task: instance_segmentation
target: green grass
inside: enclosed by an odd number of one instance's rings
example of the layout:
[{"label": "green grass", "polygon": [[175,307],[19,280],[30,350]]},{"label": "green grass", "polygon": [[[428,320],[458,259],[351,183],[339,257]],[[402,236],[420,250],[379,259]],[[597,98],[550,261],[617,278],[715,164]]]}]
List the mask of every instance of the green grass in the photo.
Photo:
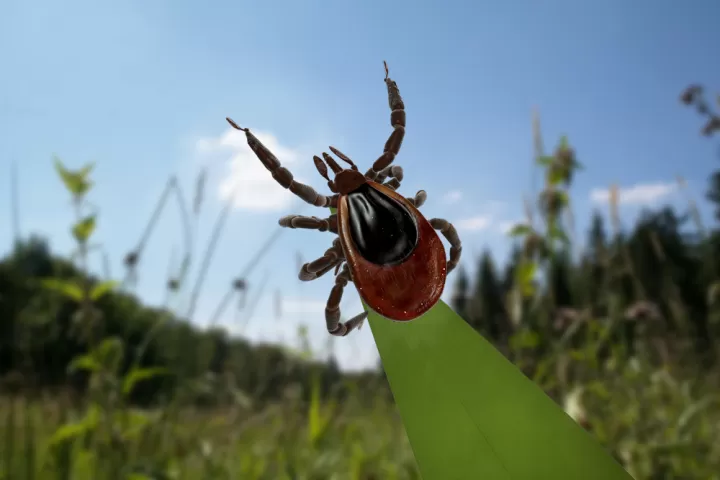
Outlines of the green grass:
[{"label": "green grass", "polygon": [[[291,398],[254,413],[241,409],[228,408],[206,411],[190,408],[151,411],[133,410],[127,412],[131,418],[125,428],[123,419],[117,418],[110,439],[99,429],[76,439],[66,462],[62,463],[63,443],[54,443],[53,437],[64,422],[59,400],[47,398],[33,403],[16,401],[14,405],[16,425],[3,424],[3,432],[13,431],[12,443],[2,442],[2,459],[12,447],[11,465],[4,465],[2,478],[62,478],[64,471],[74,480],[96,480],[108,478],[159,479],[283,479],[305,478],[362,479],[420,479],[403,427],[392,405],[381,400],[372,408],[357,406],[351,401],[338,408],[326,403],[318,403],[311,407]],[[9,412],[10,400],[0,400],[0,411]],[[31,429],[26,429],[26,422],[33,424]],[[314,407],[318,415],[310,413]]]}]

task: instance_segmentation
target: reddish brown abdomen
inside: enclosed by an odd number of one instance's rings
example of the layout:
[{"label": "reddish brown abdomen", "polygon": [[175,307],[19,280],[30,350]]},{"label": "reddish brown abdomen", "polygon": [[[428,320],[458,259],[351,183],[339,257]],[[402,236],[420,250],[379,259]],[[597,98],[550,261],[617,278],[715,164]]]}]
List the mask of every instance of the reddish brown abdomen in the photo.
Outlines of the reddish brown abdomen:
[{"label": "reddish brown abdomen", "polygon": [[445,250],[441,240],[430,224],[418,210],[403,197],[394,191],[375,182],[367,181],[370,187],[400,203],[414,216],[417,226],[417,245],[411,254],[399,264],[389,266],[372,263],[359,254],[352,237],[349,227],[350,213],[346,196],[341,196],[338,202],[338,232],[354,284],[365,303],[380,315],[395,321],[407,321],[415,319],[429,310],[440,298],[444,288],[446,276],[446,261]]}]

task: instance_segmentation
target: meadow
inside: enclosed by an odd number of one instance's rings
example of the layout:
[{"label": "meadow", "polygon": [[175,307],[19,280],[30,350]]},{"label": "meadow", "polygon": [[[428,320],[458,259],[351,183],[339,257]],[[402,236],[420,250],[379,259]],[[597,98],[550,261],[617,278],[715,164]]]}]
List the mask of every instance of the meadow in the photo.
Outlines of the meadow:
[{"label": "meadow", "polygon": [[[159,216],[168,209],[170,196],[178,198],[181,212],[189,221],[202,198],[203,174],[199,175],[190,206],[177,182],[171,178],[136,247],[127,254],[125,279],[99,278],[88,273],[87,260],[97,219],[87,203],[92,194],[92,165],[71,169],[58,159],[54,165],[75,206],[78,221],[71,227],[78,247],[71,259],[55,256],[42,238],[19,239],[13,251],[0,262],[0,475],[4,479],[353,479],[415,479],[421,476],[380,364],[375,371],[343,374],[332,359],[320,362],[310,349],[251,344],[218,328],[199,330],[180,311],[144,305],[127,289]],[[452,276],[452,308],[532,379],[576,421],[594,435],[636,479],[720,479],[720,370],[717,358],[720,334],[720,229],[703,224],[690,194],[685,212],[665,207],[646,211],[633,226],[623,226],[618,218],[618,189],[611,189],[610,211],[596,213],[586,239],[575,238],[571,197],[572,179],[593,167],[581,164],[568,139],[561,139],[551,153],[544,152],[538,121],[535,128],[536,164],[544,179],[543,187],[527,201],[527,219],[508,232],[515,250],[507,265],[498,266],[489,251],[481,256],[472,280],[465,269]],[[684,92],[682,101],[706,119],[705,135],[720,131],[720,119],[705,101],[699,86]],[[167,279],[168,296],[194,295],[187,272],[193,259],[189,257]],[[234,281],[232,295],[246,295],[249,309],[258,293],[247,285],[248,272]],[[708,196],[720,217],[720,170],[710,173],[711,187]],[[272,312],[254,312],[257,318],[270,317]],[[217,221],[219,236],[227,211]],[[302,345],[305,331],[296,334]]]}]

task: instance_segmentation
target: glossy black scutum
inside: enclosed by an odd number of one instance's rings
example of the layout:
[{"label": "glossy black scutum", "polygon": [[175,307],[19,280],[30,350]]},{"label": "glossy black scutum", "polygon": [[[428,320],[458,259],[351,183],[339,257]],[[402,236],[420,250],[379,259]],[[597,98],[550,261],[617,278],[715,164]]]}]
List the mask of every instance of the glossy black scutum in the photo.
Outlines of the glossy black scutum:
[{"label": "glossy black scutum", "polygon": [[350,233],[358,251],[366,260],[379,265],[392,265],[400,263],[410,255],[416,246],[418,238],[418,231],[416,223],[410,212],[401,204],[366,184],[348,194],[348,206]]}]

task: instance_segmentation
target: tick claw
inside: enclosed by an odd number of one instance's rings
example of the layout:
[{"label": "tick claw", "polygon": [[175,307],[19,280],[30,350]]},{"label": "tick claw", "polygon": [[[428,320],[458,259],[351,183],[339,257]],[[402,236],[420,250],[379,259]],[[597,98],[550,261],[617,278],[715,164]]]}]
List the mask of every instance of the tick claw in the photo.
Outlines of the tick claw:
[{"label": "tick claw", "polygon": [[231,118],[227,117],[226,118],[226,119],[231,126],[236,129],[242,131],[247,132],[250,130],[247,128],[243,128],[237,125]]}]

